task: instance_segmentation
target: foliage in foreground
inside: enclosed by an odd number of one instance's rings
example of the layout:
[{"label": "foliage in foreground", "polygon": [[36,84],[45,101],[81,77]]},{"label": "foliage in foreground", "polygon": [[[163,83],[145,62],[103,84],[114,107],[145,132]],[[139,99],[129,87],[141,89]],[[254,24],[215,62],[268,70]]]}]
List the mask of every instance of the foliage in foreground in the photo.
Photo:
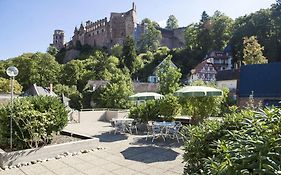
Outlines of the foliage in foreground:
[{"label": "foliage in foreground", "polygon": [[280,174],[281,168],[281,160],[280,156],[281,150],[281,110],[278,108],[270,108],[259,112],[255,112],[249,110],[231,114],[222,121],[206,121],[197,126],[191,126],[184,128],[183,133],[184,135],[189,137],[185,143],[185,150],[184,159],[186,163],[185,168],[185,174],[220,174],[224,175],[231,174],[233,175],[238,174]]},{"label": "foliage in foreground", "polygon": [[154,121],[158,118],[159,114],[159,101],[157,100],[150,100],[143,103],[141,104],[130,108],[130,112],[129,117],[134,119],[139,120],[142,122]]},{"label": "foliage in foreground", "polygon": [[[184,109],[183,114],[186,114],[192,117],[192,121],[194,124],[202,122],[205,118],[212,117],[217,117],[221,115],[222,113],[226,111],[225,107],[227,102],[229,91],[227,88],[222,89],[223,92],[223,96],[212,96],[194,97],[190,96],[184,97],[181,98],[181,103]],[[212,85],[204,84],[206,86],[210,86]],[[199,82],[194,82],[197,83],[201,83]]]},{"label": "foliage in foreground", "polygon": [[[159,120],[169,121],[174,120],[173,116],[174,117],[180,114],[182,109],[181,104],[180,106],[178,98],[172,95],[166,95],[165,98],[157,100],[149,100],[144,103],[131,107],[129,117],[132,118],[139,120],[143,122]],[[159,115],[160,116],[164,117],[160,119]]]},{"label": "foliage in foreground", "polygon": [[35,148],[39,146],[47,144],[51,140],[53,135],[62,130],[67,123],[67,113],[62,103],[59,99],[55,97],[41,96],[35,96],[33,97],[26,97],[14,100],[14,104],[12,110],[10,105],[6,106],[2,106],[0,109],[0,145],[6,146],[6,148],[9,143],[10,133],[10,118],[12,114],[13,121],[12,125],[13,127],[13,148],[19,149],[30,148]]},{"label": "foliage in foreground", "polygon": [[[11,91],[10,81],[11,80],[7,79],[0,77],[0,93],[10,93]],[[14,84],[13,89],[14,87],[14,93],[16,94],[20,94],[22,90],[22,86],[19,84],[17,80],[14,80]]]}]

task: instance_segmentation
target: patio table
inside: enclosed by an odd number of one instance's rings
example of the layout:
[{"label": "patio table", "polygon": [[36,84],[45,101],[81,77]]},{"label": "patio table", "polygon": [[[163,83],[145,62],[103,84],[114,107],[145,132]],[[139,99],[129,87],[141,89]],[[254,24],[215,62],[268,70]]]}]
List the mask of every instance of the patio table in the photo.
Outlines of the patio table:
[{"label": "patio table", "polygon": [[169,130],[169,128],[172,128],[176,125],[175,122],[168,122],[162,121],[164,122],[154,122],[153,125],[158,126],[161,128],[161,134],[164,134],[165,136],[165,138]]}]

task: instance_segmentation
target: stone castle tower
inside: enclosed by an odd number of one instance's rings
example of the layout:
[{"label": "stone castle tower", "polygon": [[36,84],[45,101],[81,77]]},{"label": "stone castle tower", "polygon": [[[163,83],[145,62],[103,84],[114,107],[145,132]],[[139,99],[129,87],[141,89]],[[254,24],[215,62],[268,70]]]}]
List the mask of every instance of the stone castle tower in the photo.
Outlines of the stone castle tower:
[{"label": "stone castle tower", "polygon": [[106,18],[93,22],[89,20],[84,24],[82,22],[79,28],[75,27],[74,34],[72,38],[68,43],[64,43],[64,32],[61,30],[55,30],[53,37],[53,45],[59,50],[63,48],[69,49],[74,48],[79,45],[89,45],[92,47],[105,47],[109,48],[116,44],[123,44],[124,39],[128,36],[134,37],[134,32],[136,27],[137,21],[136,6],[133,2],[132,9],[126,12],[120,13],[111,13],[109,22]]},{"label": "stone castle tower", "polygon": [[64,31],[62,30],[55,30],[53,36],[53,44],[51,44],[59,50],[63,48],[64,46]]}]

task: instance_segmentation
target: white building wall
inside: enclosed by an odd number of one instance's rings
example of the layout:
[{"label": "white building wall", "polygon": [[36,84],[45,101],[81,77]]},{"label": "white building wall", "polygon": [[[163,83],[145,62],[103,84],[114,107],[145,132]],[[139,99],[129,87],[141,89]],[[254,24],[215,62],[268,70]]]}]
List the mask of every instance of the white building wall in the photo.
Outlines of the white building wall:
[{"label": "white building wall", "polygon": [[226,80],[222,81],[217,81],[217,87],[220,88],[226,87],[230,89],[231,90],[236,90],[237,88],[237,80]]}]

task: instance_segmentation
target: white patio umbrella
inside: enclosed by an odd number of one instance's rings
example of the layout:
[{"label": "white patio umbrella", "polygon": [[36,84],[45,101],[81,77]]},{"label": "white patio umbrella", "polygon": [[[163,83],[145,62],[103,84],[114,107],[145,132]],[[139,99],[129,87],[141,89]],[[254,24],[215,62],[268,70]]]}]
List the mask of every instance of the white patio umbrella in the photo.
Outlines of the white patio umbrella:
[{"label": "white patio umbrella", "polygon": [[218,89],[212,87],[202,86],[186,86],[175,92],[176,97],[177,96],[188,97],[192,97],[209,96],[220,96],[222,95],[222,91]]},{"label": "white patio umbrella", "polygon": [[156,99],[160,99],[164,97],[163,95],[153,92],[140,92],[142,93],[137,93],[131,96],[129,96],[129,99],[136,100],[147,100]]}]

